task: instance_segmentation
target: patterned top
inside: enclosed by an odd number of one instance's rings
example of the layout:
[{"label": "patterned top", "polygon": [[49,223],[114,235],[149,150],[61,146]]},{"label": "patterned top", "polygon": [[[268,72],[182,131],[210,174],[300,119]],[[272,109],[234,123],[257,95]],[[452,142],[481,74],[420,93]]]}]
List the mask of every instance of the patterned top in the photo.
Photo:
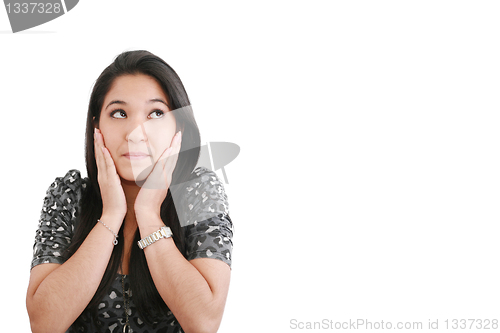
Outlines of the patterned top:
[{"label": "patterned top", "polygon": [[[196,178],[182,185],[185,189],[174,201],[181,225],[184,229],[186,249],[184,256],[189,260],[200,258],[214,258],[222,261],[231,266],[231,261],[233,226],[229,214],[227,198],[222,185],[216,174],[203,167],[195,169]],[[71,242],[75,227],[75,221],[79,214],[79,203],[82,197],[82,191],[88,183],[88,178],[82,179],[79,170],[71,170],[63,177],[57,177],[47,191],[35,240],[33,257],[31,268],[39,264],[48,263],[54,263],[63,264],[67,258],[62,257],[64,252]],[[122,332],[125,321],[123,289],[127,295],[129,302],[129,322],[133,331],[137,333],[158,332],[170,333],[184,332],[171,312],[161,320],[150,327],[139,317],[135,306],[130,282],[127,275],[117,275],[109,291],[98,307],[98,320],[103,323],[107,333]],[[90,314],[86,309],[79,318],[85,323],[86,327],[75,327],[76,323],[71,326],[67,332],[98,332],[90,319]],[[124,284],[122,288],[122,277]]]}]

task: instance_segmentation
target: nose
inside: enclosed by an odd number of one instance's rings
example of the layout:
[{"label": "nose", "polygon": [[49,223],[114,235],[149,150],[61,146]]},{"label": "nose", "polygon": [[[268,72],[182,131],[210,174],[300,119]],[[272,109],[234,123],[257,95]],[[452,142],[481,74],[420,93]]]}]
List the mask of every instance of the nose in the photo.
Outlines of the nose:
[{"label": "nose", "polygon": [[135,123],[132,127],[131,125],[131,129],[126,136],[126,141],[133,142],[131,143],[147,142],[148,140],[145,130],[143,122],[139,123]]}]

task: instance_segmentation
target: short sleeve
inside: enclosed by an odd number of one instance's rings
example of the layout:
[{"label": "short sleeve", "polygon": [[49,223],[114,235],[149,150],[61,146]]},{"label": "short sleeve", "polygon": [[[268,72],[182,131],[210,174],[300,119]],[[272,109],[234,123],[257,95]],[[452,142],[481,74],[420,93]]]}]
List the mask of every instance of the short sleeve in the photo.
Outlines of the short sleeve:
[{"label": "short sleeve", "polygon": [[195,170],[197,176],[186,186],[187,194],[185,203],[187,223],[184,227],[185,231],[186,245],[186,258],[189,260],[200,258],[212,258],[221,260],[231,266],[232,260],[232,249],[233,225],[229,215],[229,208],[226,195],[222,184],[214,172],[202,167]]},{"label": "short sleeve", "polygon": [[82,191],[85,185],[78,170],[69,170],[65,176],[56,178],[47,190],[43,205],[33,248],[33,256],[31,268],[39,264],[46,263],[55,263],[62,264],[68,259],[63,256],[65,251],[71,242],[74,230],[74,224],[75,220],[78,215],[78,205],[81,199]]}]

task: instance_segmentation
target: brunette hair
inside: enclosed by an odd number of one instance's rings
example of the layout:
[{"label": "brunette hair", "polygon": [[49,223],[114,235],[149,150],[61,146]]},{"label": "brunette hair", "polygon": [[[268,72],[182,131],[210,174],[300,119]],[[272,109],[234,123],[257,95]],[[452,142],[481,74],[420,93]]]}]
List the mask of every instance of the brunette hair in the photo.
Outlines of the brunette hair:
[{"label": "brunette hair", "polygon": [[[178,75],[165,61],[149,52],[140,50],[124,52],[116,57],[113,63],[104,70],[96,81],[90,97],[86,127],[85,152],[88,180],[82,195],[81,204],[72,242],[64,256],[68,257],[75,253],[97,222],[102,213],[102,201],[97,176],[98,171],[95,157],[93,132],[95,125],[99,123],[101,111],[105,97],[111,88],[114,81],[120,76],[142,74],[147,75],[155,79],[161,87],[169,100],[170,110],[183,109],[175,114],[177,130],[182,130],[182,146],[172,178],[172,184],[178,184],[189,180],[198,161],[200,149],[200,133],[193,114],[188,96]],[[131,288],[133,290],[134,302],[140,315],[146,322],[151,323],[160,315],[167,312],[168,308],[159,294],[153,282],[144,253],[138,246],[132,246],[129,272]],[[99,302],[103,299],[114,280],[122,259],[123,245],[123,223],[118,235],[120,240],[114,248],[109,262],[101,282],[93,298],[87,307],[98,326],[97,311]],[[185,253],[184,235],[174,204],[170,188],[162,205],[160,214],[164,223],[171,228],[175,244],[181,253]],[[137,230],[133,244],[138,242],[140,235]]]}]

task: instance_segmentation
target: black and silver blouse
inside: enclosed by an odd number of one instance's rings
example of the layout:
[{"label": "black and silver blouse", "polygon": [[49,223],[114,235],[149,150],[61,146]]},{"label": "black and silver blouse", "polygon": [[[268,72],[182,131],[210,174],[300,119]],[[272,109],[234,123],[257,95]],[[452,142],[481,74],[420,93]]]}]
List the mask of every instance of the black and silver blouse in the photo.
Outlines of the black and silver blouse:
[{"label": "black and silver blouse", "polygon": [[[231,266],[231,262],[233,227],[229,214],[227,199],[223,186],[215,173],[202,167],[195,170],[195,177],[190,181],[182,185],[185,190],[181,191],[181,198],[174,198],[180,222],[184,230],[186,249],[184,255],[187,260],[199,258],[212,258],[220,260]],[[65,176],[56,178],[47,191],[42,210],[34,245],[34,252],[31,267],[45,263],[54,263],[63,264],[67,258],[63,258],[63,253],[71,243],[83,190],[88,182],[88,178],[82,179],[79,170],[70,170]],[[92,321],[89,311],[85,310],[77,321],[71,326],[67,332],[103,332],[110,333],[121,332],[125,323],[124,290],[129,301],[129,322],[134,332],[139,333],[156,332],[171,333],[183,331],[176,319],[170,311],[160,320],[151,325],[147,325],[139,316],[134,305],[133,290],[127,275],[117,275],[109,291],[98,307],[98,319],[103,325],[98,328]],[[184,209],[178,209],[177,202],[181,202]],[[124,289],[121,283],[123,277]]]}]

